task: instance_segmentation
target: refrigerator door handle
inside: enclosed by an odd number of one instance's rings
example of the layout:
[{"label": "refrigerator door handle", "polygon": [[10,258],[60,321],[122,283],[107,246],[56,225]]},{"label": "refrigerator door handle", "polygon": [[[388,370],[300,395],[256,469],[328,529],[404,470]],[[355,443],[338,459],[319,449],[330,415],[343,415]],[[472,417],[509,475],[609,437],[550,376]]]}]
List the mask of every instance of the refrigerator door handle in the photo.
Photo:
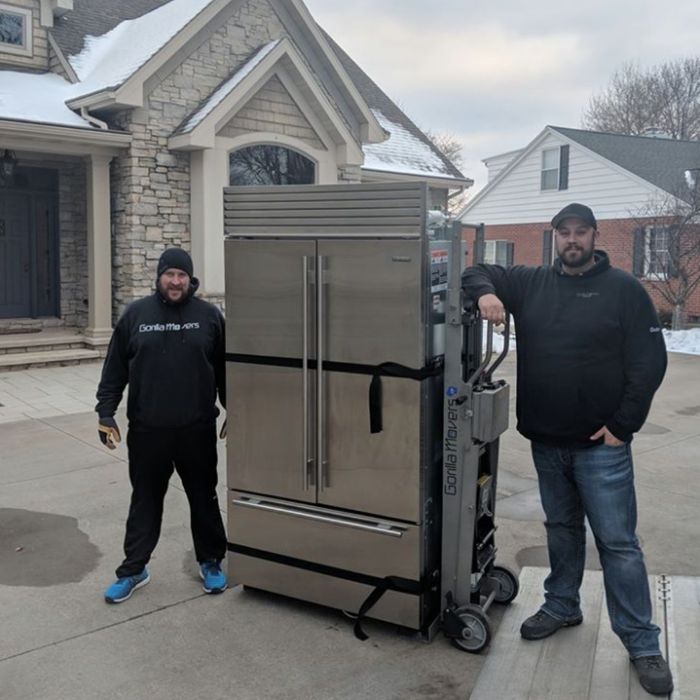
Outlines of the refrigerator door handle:
[{"label": "refrigerator door handle", "polygon": [[317,299],[317,398],[317,479],[318,487],[321,491],[329,487],[328,466],[324,453],[325,447],[324,433],[325,429],[325,401],[324,393],[325,389],[323,363],[324,357],[325,327],[324,319],[325,309],[324,288],[325,284],[323,272],[324,256],[318,255],[316,263]]},{"label": "refrigerator door handle", "polygon": [[399,527],[388,523],[376,522],[364,522],[337,517],[329,516],[314,512],[301,509],[285,507],[274,503],[256,499],[236,498],[232,501],[232,505],[281,514],[333,525],[371,532],[375,534],[401,538],[405,531]]},{"label": "refrigerator door handle", "polygon": [[310,486],[314,485],[313,459],[310,455],[309,394],[309,293],[310,286],[309,263],[309,256],[303,256],[302,261],[303,283],[302,302],[303,306],[302,353],[302,396],[303,444],[302,485],[304,490],[308,490]]}]

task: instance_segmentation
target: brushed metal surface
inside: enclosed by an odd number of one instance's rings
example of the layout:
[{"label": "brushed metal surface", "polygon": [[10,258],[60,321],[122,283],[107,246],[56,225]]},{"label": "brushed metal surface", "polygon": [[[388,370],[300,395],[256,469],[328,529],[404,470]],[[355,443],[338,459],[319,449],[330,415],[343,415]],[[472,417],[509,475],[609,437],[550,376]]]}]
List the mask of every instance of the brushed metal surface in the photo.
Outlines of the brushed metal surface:
[{"label": "brushed metal surface", "polygon": [[[256,549],[381,578],[388,576],[398,576],[419,581],[421,572],[420,530],[418,526],[378,519],[365,518],[336,510],[272,499],[259,499],[266,505],[274,507],[278,510],[254,508],[240,504],[240,500],[256,500],[254,495],[234,491],[229,493],[228,516],[228,535],[231,542]],[[382,529],[400,532],[400,537],[387,535]],[[325,520],[309,518],[305,516],[316,516]]]},{"label": "brushed metal surface", "polygon": [[[227,406],[228,412],[227,469],[229,487],[300,500],[315,499],[315,489],[302,466],[304,462],[304,411],[303,390],[304,374],[302,369],[234,363],[227,362]],[[315,372],[310,372],[308,377],[309,389],[313,392]],[[313,407],[306,406],[311,410],[309,422],[313,422]]]},{"label": "brushed metal surface", "polygon": [[[231,552],[228,557],[229,567],[229,578],[231,582],[355,613],[373,589],[369,586],[350,581]],[[392,591],[388,591],[370,611],[368,617],[416,629],[421,627],[421,597]],[[352,622],[348,619],[348,628],[352,628]]]},{"label": "brushed metal surface", "polygon": [[322,321],[325,329],[323,336],[324,356],[329,361],[375,365],[390,361],[418,369],[423,366],[425,357],[424,346],[422,283],[422,244],[420,240],[384,240],[364,241],[342,240],[318,240],[318,254],[324,258],[323,284],[326,289]]},{"label": "brushed metal surface", "polygon": [[[312,319],[315,312],[308,304],[313,304],[312,300],[305,297],[303,262],[305,256],[315,259],[317,245],[312,241],[290,240],[263,241],[230,239],[225,242],[226,294],[226,313],[227,321],[226,352],[301,359],[305,340],[303,336],[305,311]],[[307,340],[312,347],[314,340]]]},{"label": "brushed metal surface", "polygon": [[370,434],[369,402],[368,398],[371,376],[325,371],[326,401],[326,452],[328,483],[324,489],[319,491],[319,503],[419,523],[421,516],[420,482],[421,408],[422,382],[406,379],[382,377],[382,402],[383,432]]}]

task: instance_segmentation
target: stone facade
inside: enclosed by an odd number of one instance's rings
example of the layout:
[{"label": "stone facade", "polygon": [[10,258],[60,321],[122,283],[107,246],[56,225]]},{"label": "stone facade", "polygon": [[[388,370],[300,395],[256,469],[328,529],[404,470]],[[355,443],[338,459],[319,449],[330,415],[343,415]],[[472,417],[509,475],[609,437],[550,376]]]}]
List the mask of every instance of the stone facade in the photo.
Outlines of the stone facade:
[{"label": "stone facade", "polygon": [[55,164],[59,172],[59,242],[60,268],[60,298],[61,318],[67,326],[86,327],[88,311],[87,213],[85,197],[86,187],[86,164],[79,159]]},{"label": "stone facade", "polygon": [[42,26],[40,20],[40,0],[0,0],[0,10],[4,7],[8,9],[15,8],[32,11],[32,56],[24,56],[2,50],[4,45],[0,44],[0,68],[45,71],[49,70],[49,49],[47,28]]},{"label": "stone facade", "polygon": [[263,132],[279,134],[298,138],[316,149],[326,149],[313,128],[280,80],[275,76],[250,100],[220,132],[220,136],[234,137],[247,133]]},{"label": "stone facade", "polygon": [[239,8],[202,44],[149,93],[144,108],[122,113],[113,120],[112,126],[132,132],[133,140],[128,153],[113,162],[113,261],[114,313],[117,317],[129,301],[152,292],[156,261],[166,247],[181,246],[190,250],[190,158],[188,153],[172,152],[168,149],[168,139],[186,117],[196,110],[209,95],[259,48],[284,34],[283,26],[267,0],[250,0]]}]

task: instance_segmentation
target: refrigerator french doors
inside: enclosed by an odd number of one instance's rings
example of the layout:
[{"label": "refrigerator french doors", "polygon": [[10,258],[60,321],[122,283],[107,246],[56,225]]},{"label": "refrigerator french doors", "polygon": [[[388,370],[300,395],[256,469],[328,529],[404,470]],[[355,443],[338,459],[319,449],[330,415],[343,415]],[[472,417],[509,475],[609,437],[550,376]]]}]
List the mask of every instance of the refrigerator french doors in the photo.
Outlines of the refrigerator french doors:
[{"label": "refrigerator french doors", "polygon": [[422,517],[421,462],[424,452],[421,442],[421,407],[425,398],[426,382],[394,377],[382,377],[382,433],[370,433],[369,394],[372,368],[388,361],[416,369],[425,366],[428,346],[426,340],[424,279],[428,274],[421,239],[338,240],[270,239],[227,239],[226,244],[227,322],[227,369],[229,425],[229,487],[238,492],[417,524]]}]

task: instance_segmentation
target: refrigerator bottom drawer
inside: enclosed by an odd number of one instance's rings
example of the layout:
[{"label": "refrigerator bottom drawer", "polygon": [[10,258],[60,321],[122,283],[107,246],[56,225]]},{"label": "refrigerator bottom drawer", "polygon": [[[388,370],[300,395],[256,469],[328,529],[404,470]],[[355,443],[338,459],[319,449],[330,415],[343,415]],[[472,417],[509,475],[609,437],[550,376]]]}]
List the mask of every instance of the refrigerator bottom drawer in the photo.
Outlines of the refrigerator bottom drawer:
[{"label": "refrigerator bottom drawer", "polygon": [[[367,585],[254,557],[236,553],[229,553],[228,561],[230,582],[350,612],[356,613],[373,588]],[[417,630],[421,628],[421,615],[423,596],[388,591],[368,613],[368,617]]]},{"label": "refrigerator bottom drawer", "polygon": [[231,491],[229,495],[228,520],[228,540],[238,545],[314,563],[376,577],[397,576],[416,581],[421,578],[422,527],[416,525],[352,514],[338,510]]}]

